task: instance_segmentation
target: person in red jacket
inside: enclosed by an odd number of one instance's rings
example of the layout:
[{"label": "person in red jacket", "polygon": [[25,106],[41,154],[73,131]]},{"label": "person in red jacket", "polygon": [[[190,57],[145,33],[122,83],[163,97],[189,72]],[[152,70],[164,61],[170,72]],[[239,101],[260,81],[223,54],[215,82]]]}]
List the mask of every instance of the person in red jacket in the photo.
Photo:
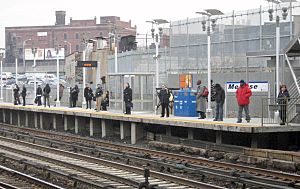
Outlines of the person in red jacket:
[{"label": "person in red jacket", "polygon": [[252,94],[252,93],[247,83],[244,82],[244,80],[241,80],[240,83],[240,87],[237,89],[236,94],[237,101],[239,106],[238,117],[237,123],[241,123],[242,121],[242,115],[243,109],[245,110],[246,118],[246,120],[249,124],[250,120],[249,111],[249,106],[250,100],[249,100]]}]

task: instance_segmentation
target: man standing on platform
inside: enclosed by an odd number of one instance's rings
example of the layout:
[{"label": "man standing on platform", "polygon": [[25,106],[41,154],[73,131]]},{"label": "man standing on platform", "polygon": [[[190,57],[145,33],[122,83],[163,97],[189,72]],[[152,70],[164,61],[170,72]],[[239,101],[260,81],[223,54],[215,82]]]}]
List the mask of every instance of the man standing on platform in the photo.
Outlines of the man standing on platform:
[{"label": "man standing on platform", "polygon": [[38,84],[38,86],[36,90],[36,97],[35,104],[36,102],[38,106],[41,106],[42,104],[41,99],[43,92],[40,84]]},{"label": "man standing on platform", "polygon": [[102,98],[103,92],[101,84],[97,84],[97,88],[95,93],[96,101],[96,111],[100,111],[101,109]]},{"label": "man standing on platform", "polygon": [[160,101],[162,108],[161,117],[164,117],[165,115],[165,110],[166,112],[166,117],[169,117],[169,101],[170,95],[169,91],[165,85],[162,85],[162,89],[160,91],[158,96],[159,96]]},{"label": "man standing on platform", "polygon": [[252,94],[251,90],[250,89],[248,84],[243,81],[245,80],[241,80],[240,82],[240,86],[237,90],[236,92],[236,96],[239,108],[238,113],[238,118],[237,123],[241,123],[242,121],[242,115],[243,109],[245,110],[246,118],[246,120],[249,124],[250,120],[249,109],[250,98]]},{"label": "man standing on platform", "polygon": [[51,89],[49,85],[50,84],[46,84],[45,88],[43,89],[44,97],[44,107],[46,107],[47,103],[50,109],[50,95]]},{"label": "man standing on platform", "polygon": [[198,88],[197,86],[196,101],[196,110],[200,115],[199,114],[199,119],[205,119],[206,117],[206,113],[205,115],[206,109],[206,99],[208,95],[208,90],[205,86],[201,85],[201,80],[198,80],[197,82]]},{"label": "man standing on platform", "polygon": [[21,92],[21,95],[23,99],[23,106],[27,105],[26,104],[26,100],[27,90],[24,84]]},{"label": "man standing on platform", "polygon": [[223,88],[222,88],[220,84],[216,83],[218,84],[215,84],[216,93],[215,98],[216,104],[215,115],[215,119],[212,121],[223,121],[223,107],[225,100],[225,92]]}]

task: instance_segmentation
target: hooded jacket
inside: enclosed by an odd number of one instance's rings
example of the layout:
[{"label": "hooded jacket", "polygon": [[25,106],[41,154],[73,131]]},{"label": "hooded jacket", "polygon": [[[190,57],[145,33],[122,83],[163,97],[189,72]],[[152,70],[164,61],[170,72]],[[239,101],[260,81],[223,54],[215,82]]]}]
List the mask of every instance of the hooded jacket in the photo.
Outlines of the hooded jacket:
[{"label": "hooded jacket", "polygon": [[236,92],[236,96],[238,104],[241,106],[245,105],[249,105],[250,101],[250,97],[252,94],[251,89],[250,91],[249,85],[245,83],[244,85],[239,87]]}]

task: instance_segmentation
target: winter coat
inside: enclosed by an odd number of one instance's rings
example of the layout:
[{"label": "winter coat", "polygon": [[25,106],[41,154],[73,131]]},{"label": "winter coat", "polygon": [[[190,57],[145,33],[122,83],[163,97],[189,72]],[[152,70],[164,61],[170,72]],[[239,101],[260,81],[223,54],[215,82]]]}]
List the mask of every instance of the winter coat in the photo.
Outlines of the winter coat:
[{"label": "winter coat", "polygon": [[44,94],[44,96],[48,98],[50,95],[51,89],[49,85],[47,84],[44,88],[43,90]]},{"label": "winter coat", "polygon": [[215,84],[212,84],[211,87],[211,99],[212,103],[214,101],[216,101],[216,88]]},{"label": "winter coat", "polygon": [[199,85],[197,89],[196,100],[196,111],[199,112],[206,112],[206,96],[202,96],[202,94],[205,88],[205,86]]},{"label": "winter coat", "polygon": [[250,89],[248,84],[245,83],[244,85],[239,87],[236,92],[236,96],[238,104],[238,105],[242,106],[245,105],[249,105],[250,101],[250,96],[251,98],[252,93]]},{"label": "winter coat", "polygon": [[38,87],[36,93],[37,96],[42,96],[43,92],[41,87]]},{"label": "winter coat", "polygon": [[26,97],[27,91],[26,87],[23,87],[21,92],[21,96],[24,97]]},{"label": "winter coat", "polygon": [[90,87],[86,87],[84,90],[84,97],[88,100],[92,100],[93,96],[93,92],[91,88]]},{"label": "winter coat", "polygon": [[78,86],[75,86],[75,87],[71,89],[71,97],[73,101],[77,101],[78,99],[79,90]]},{"label": "winter coat", "polygon": [[163,104],[168,104],[169,102],[170,94],[168,90],[169,89],[161,89],[158,95],[159,99],[162,105]]},{"label": "winter coat", "polygon": [[287,103],[290,97],[289,93],[286,89],[285,91],[280,91],[278,95],[278,104],[281,105],[287,105]]},{"label": "winter coat", "polygon": [[62,98],[64,90],[64,86],[62,85],[60,85],[59,88],[59,97]]},{"label": "winter coat", "polygon": [[101,87],[99,87],[96,89],[95,96],[97,97],[101,97],[103,95],[103,91]]},{"label": "winter coat", "polygon": [[215,97],[216,103],[219,103],[224,104],[225,98],[225,92],[223,88],[221,87],[217,87],[216,89],[216,93]]},{"label": "winter coat", "polygon": [[14,94],[14,98],[18,98],[19,96],[19,90],[20,90],[18,86],[14,86],[16,87],[13,89]]},{"label": "winter coat", "polygon": [[125,104],[127,102],[131,102],[132,100],[132,89],[129,87],[128,87],[124,89],[123,93],[124,97],[123,96],[124,99]]}]

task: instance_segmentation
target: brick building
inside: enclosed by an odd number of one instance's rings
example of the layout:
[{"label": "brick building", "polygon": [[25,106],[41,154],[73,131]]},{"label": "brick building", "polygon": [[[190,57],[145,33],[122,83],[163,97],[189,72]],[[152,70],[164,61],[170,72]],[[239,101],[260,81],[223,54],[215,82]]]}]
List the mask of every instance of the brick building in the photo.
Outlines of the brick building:
[{"label": "brick building", "polygon": [[[76,51],[81,51],[82,49],[84,39],[92,39],[98,37],[108,38],[110,33],[116,33],[118,37],[130,35],[136,35],[136,26],[132,27],[131,22],[121,21],[119,16],[110,16],[100,17],[100,23],[97,23],[97,18],[89,20],[73,20],[71,17],[69,24],[65,24],[66,11],[56,11],[56,21],[55,25],[47,26],[36,26],[14,27],[5,27],[5,38],[6,60],[6,66],[12,66],[15,62],[16,53],[20,63],[23,62],[23,55],[24,49],[33,47],[42,48],[53,48],[60,44],[62,48],[65,48],[65,54],[66,56]],[[40,60],[40,63],[50,64],[51,60]]]}]

